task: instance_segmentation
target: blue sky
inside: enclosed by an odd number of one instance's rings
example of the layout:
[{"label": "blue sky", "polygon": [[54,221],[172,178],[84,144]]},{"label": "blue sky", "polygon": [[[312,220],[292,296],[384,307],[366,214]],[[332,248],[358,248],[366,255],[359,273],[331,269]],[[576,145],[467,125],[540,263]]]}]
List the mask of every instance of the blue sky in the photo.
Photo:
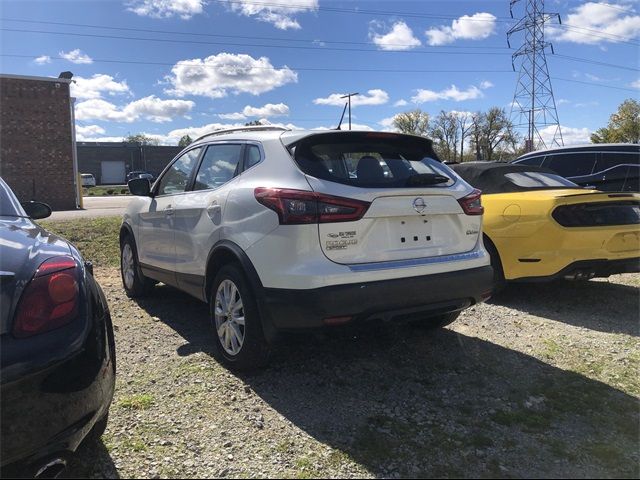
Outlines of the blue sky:
[{"label": "blue sky", "polygon": [[[341,93],[360,92],[354,99],[353,122],[360,128],[388,129],[393,115],[417,107],[435,116],[439,111],[476,111],[499,105],[509,111],[516,84],[505,33],[512,25],[508,1],[439,1],[227,0],[159,0],[59,1],[1,0],[0,73],[54,77],[66,69],[74,72],[78,140],[118,140],[130,133],[155,134],[163,143],[174,143],[185,133],[195,136],[215,128],[266,118],[269,122],[304,128],[328,128],[336,126],[342,110]],[[640,4],[636,1],[587,2],[546,0],[546,11],[560,13],[564,26],[547,28],[547,39],[552,41],[556,53],[547,58],[565,143],[587,142],[590,132],[606,124],[609,116],[625,98],[640,98]],[[522,14],[526,0],[522,0],[513,8],[516,18]],[[523,37],[513,36],[512,47],[517,48]]]}]

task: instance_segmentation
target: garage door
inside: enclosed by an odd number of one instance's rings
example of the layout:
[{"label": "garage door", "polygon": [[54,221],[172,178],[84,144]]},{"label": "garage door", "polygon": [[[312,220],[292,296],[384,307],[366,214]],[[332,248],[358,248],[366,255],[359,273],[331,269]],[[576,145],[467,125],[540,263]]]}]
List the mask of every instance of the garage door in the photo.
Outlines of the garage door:
[{"label": "garage door", "polygon": [[125,161],[101,161],[101,175],[100,184],[125,184]]}]

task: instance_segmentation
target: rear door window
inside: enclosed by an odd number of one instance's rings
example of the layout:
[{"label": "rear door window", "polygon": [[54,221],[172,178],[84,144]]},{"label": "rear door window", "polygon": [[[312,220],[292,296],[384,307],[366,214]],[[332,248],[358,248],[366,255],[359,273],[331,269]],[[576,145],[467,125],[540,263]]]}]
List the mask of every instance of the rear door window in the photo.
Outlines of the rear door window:
[{"label": "rear door window", "polygon": [[365,188],[397,188],[423,186],[444,187],[452,185],[456,179],[453,172],[438,161],[433,151],[430,140],[402,135],[362,132],[353,133],[319,134],[304,138],[289,148],[295,161],[303,172],[311,176],[338,183]]},{"label": "rear door window", "polygon": [[242,144],[216,144],[208,146],[198,171],[193,190],[199,190],[214,189],[219,187],[231,180],[237,173],[238,167],[242,152]]},{"label": "rear door window", "polygon": [[640,162],[639,155],[633,153],[611,152],[602,152],[596,164],[596,167],[594,173],[599,173],[603,171],[614,167],[618,165],[629,164],[633,164],[638,165]]},{"label": "rear door window", "polygon": [[592,152],[578,152],[574,153],[559,154],[548,156],[546,158],[545,167],[549,168],[558,174],[564,177],[570,177],[588,175],[592,173],[596,158],[596,154]]},{"label": "rear door window", "polygon": [[517,164],[533,166],[541,166],[544,159],[544,156],[535,156],[523,160],[521,161],[517,161]]}]

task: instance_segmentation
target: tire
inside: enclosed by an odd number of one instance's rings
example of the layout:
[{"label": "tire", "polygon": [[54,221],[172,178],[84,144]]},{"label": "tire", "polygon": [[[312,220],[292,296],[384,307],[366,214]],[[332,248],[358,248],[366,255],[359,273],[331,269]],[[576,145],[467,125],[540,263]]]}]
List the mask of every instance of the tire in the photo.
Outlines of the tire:
[{"label": "tire", "polygon": [[483,240],[485,248],[490,256],[490,260],[493,271],[493,293],[494,295],[501,292],[506,286],[506,282],[500,256],[493,242],[485,235]]},{"label": "tire", "polygon": [[458,311],[426,318],[422,320],[416,320],[411,322],[411,325],[421,330],[427,330],[427,331],[439,329],[444,327],[454,322],[459,316],[461,312]]},{"label": "tire", "polygon": [[144,276],[139,265],[136,246],[134,241],[129,234],[121,241],[121,246],[120,263],[121,277],[124,289],[127,295],[131,298],[138,298],[147,295],[153,288],[156,282],[153,280]]},{"label": "tire", "polygon": [[214,329],[214,353],[217,359],[231,369],[244,371],[257,369],[265,366],[268,362],[270,351],[269,345],[265,338],[259,313],[254,294],[240,268],[234,264],[228,264],[221,268],[214,280],[210,293],[210,313],[212,325]]}]

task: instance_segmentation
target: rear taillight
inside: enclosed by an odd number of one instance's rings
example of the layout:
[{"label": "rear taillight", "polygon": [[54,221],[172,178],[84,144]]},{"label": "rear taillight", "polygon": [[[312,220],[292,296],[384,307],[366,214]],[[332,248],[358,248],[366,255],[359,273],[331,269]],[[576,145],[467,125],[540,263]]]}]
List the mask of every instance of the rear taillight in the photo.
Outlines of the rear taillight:
[{"label": "rear taillight", "polygon": [[257,201],[278,214],[280,224],[308,224],[356,221],[362,218],[371,203],[351,199],[320,194],[315,192],[297,190],[259,187],[255,189],[254,194]]},{"label": "rear taillight", "polygon": [[466,215],[483,215],[484,209],[481,203],[481,191],[475,188],[470,194],[458,200],[458,201]]},{"label": "rear taillight", "polygon": [[55,329],[67,324],[77,317],[79,290],[78,281],[81,269],[72,257],[53,257],[42,263],[29,284],[25,287],[17,307],[13,329],[13,337],[24,338]]}]

